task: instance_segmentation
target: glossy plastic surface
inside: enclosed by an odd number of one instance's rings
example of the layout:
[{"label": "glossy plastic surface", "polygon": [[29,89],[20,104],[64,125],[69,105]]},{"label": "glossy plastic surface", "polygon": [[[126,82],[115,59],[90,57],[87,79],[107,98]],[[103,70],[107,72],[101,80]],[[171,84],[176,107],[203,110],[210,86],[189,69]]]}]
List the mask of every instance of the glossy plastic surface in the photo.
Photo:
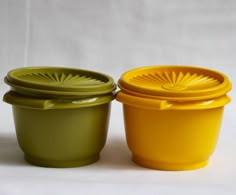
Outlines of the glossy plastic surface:
[{"label": "glossy plastic surface", "polygon": [[105,144],[108,127],[110,107],[110,103],[114,98],[114,91],[116,86],[112,78],[101,73],[86,70],[58,67],[28,67],[11,70],[5,78],[5,81],[12,89],[4,95],[3,100],[12,105],[13,109],[14,119],[18,142],[25,155],[25,159],[31,163],[36,165],[50,167],[70,167],[87,165],[97,161],[99,157],[100,152]]},{"label": "glossy plastic surface", "polygon": [[34,109],[16,106],[13,105],[13,109],[14,119],[18,142],[25,155],[25,159],[29,162],[38,166],[55,167],[76,167],[90,164],[96,162],[99,158],[100,152],[104,146],[106,139],[109,120],[110,107],[110,103],[106,103],[101,105],[75,109],[56,109],[44,110]]},{"label": "glossy plastic surface", "polygon": [[219,134],[223,111],[223,107],[201,110],[158,110],[136,107],[128,105],[124,105],[124,115],[127,143],[133,155],[133,160],[139,164],[146,167],[163,170],[188,170],[200,168],[206,165],[209,158],[216,146]]},{"label": "glossy plastic surface", "polygon": [[179,101],[173,101],[161,99],[155,99],[144,97],[135,96],[121,91],[117,94],[116,99],[119,101],[125,104],[132,106],[143,108],[163,110],[193,110],[206,109],[219,107],[223,106],[231,101],[231,99],[227,96],[221,96],[217,98],[213,99],[202,100],[194,101],[185,101],[187,102]]},{"label": "glossy plastic surface", "polygon": [[116,87],[116,86],[113,80],[110,76],[100,73],[87,70],[61,67],[47,67],[43,66],[41,67],[30,67],[15,69],[9,72],[5,78],[5,82],[10,85],[13,90],[19,93],[29,95],[41,97],[46,97],[44,96],[52,97],[56,97],[79,96],[98,95],[102,94],[111,93]]},{"label": "glossy plastic surface", "polygon": [[121,76],[118,84],[121,90],[117,94],[116,99],[123,103],[123,108],[126,136],[128,145],[132,153],[134,162],[146,167],[163,170],[190,170],[200,168],[206,166],[208,161],[216,146],[219,134],[223,113],[224,106],[230,102],[230,98],[225,94],[231,89],[231,84],[227,77],[219,72],[197,67],[171,66],[153,66],[135,69],[128,71]]},{"label": "glossy plastic surface", "polygon": [[60,99],[44,98],[40,98],[29,96],[21,95],[15,92],[11,91],[9,91],[4,95],[3,100],[4,101],[10,104],[17,106],[28,108],[39,109],[43,110],[52,109],[76,109],[84,107],[94,106],[103,104],[111,102],[114,98],[114,94],[111,93],[98,96],[89,96],[85,98],[78,97],[75,99]]},{"label": "glossy plastic surface", "polygon": [[156,99],[163,99],[173,101],[191,101],[200,100],[211,99],[225,95],[231,88],[231,84],[227,76],[219,72],[207,69],[195,67],[177,66],[149,66],[128,71],[122,75],[120,79],[118,84],[122,91],[136,96],[146,97]]}]

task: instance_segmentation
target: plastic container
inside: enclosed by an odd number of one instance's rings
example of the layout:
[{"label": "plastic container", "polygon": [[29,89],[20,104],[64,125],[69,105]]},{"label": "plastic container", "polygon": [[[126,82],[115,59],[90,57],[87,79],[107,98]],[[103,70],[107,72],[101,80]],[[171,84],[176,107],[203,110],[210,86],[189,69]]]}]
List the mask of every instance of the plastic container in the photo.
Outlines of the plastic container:
[{"label": "plastic container", "polygon": [[135,69],[128,71],[122,75],[118,83],[120,90],[117,95],[117,100],[123,103],[123,111],[127,142],[132,154],[133,161],[145,167],[162,170],[190,170],[204,167],[207,163],[209,158],[215,149],[219,134],[224,107],[231,100],[226,94],[231,88],[231,83],[225,75],[215,71],[196,67],[174,66],[152,66]]},{"label": "plastic container", "polygon": [[14,120],[18,143],[23,151],[27,161],[38,166],[55,167],[73,167],[87,165],[96,162],[99,158],[100,152],[105,145],[108,127],[110,110],[110,104],[114,97],[114,91],[116,87],[112,78],[103,74],[86,70],[57,67],[29,67],[11,70],[5,78],[5,82],[11,86],[11,90],[5,94],[3,100],[8,103],[12,104]]}]

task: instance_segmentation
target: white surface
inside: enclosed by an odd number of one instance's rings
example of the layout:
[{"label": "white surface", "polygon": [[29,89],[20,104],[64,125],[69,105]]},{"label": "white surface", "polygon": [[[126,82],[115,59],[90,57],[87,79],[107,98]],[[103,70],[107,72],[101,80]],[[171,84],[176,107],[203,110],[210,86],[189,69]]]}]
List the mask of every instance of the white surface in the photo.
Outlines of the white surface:
[{"label": "white surface", "polygon": [[[2,82],[5,75],[10,69],[17,67],[37,65],[70,66],[99,71],[111,75],[116,81],[123,72],[129,69],[145,65],[164,64],[174,64],[197,65],[218,70],[228,75],[233,83],[236,83],[236,57],[235,53],[236,45],[236,2],[232,0],[211,0],[207,1],[181,0],[177,1],[171,0],[122,0],[118,1],[112,0],[66,0],[30,0],[21,1],[15,0],[0,0],[1,23],[0,40],[0,59],[1,97],[9,88]],[[101,160],[94,164],[85,167],[66,169],[56,169],[42,168],[29,165],[23,159],[23,155],[17,144],[11,110],[11,106],[0,102],[0,194],[124,194],[236,194],[236,155],[235,151],[236,145],[235,139],[236,135],[235,104],[236,92],[234,88],[230,94],[233,100],[226,108],[218,146],[207,167],[195,171],[179,172],[173,172],[157,171],[146,169],[132,163],[125,139],[121,105],[114,101],[112,109],[110,125],[107,143],[101,154]]]}]

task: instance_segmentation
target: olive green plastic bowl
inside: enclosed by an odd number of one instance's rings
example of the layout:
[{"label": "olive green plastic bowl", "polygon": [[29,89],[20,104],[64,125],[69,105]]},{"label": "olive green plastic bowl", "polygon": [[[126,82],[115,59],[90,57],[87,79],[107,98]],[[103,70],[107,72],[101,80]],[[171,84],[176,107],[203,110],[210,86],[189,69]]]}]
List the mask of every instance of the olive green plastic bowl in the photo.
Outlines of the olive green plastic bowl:
[{"label": "olive green plastic bowl", "polygon": [[[87,165],[96,162],[99,158],[100,152],[105,144],[107,135],[109,120],[111,102],[114,98],[115,85],[113,81],[109,76],[94,72],[84,70],[53,67],[31,67],[12,70],[4,80],[11,86],[11,90],[5,94],[3,100],[8,103],[12,104],[16,132],[19,145],[23,152],[27,161],[35,165],[49,167],[77,167]],[[57,74],[59,79],[48,79],[52,76]],[[69,79],[65,81],[66,76],[73,78],[69,83]],[[39,80],[38,75],[42,76]],[[45,76],[46,79],[40,79]]]}]

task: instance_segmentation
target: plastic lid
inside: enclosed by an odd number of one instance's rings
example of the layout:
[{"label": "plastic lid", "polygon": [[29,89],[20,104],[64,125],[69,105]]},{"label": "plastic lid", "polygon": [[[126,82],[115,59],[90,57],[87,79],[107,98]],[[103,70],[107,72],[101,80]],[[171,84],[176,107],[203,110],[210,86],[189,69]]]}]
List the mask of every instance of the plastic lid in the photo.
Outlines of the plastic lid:
[{"label": "plastic lid", "polygon": [[119,87],[125,92],[131,94],[142,97],[158,98],[161,99],[182,101],[182,100],[186,101],[197,100],[210,99],[222,96],[226,94],[231,88],[231,84],[228,78],[223,74],[216,71],[211,70],[203,68],[183,66],[148,66],[150,67],[145,67],[131,70],[123,74],[118,83]]},{"label": "plastic lid", "polygon": [[26,93],[35,93],[55,95],[89,95],[93,95],[104,94],[112,92],[116,87],[115,83],[111,77],[101,73],[85,70],[60,67],[43,67],[27,67],[23,68],[15,69],[9,72],[5,78],[5,82],[14,88],[15,91]]}]

